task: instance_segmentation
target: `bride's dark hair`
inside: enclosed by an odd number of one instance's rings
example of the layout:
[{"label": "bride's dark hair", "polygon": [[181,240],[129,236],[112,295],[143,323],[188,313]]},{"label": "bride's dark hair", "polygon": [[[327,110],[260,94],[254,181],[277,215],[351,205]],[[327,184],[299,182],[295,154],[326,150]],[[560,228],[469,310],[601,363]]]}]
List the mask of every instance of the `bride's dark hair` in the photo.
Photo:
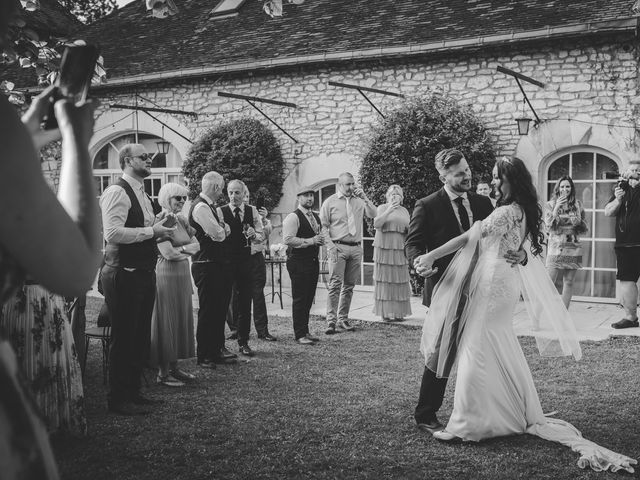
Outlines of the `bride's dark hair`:
[{"label": "bride's dark hair", "polygon": [[510,186],[510,192],[507,198],[498,186],[499,198],[497,202],[497,206],[506,205],[515,202],[523,209],[526,217],[526,232],[529,234],[532,246],[531,250],[534,255],[540,255],[544,241],[544,235],[541,228],[542,224],[542,209],[538,201],[537,193],[530,174],[523,161],[516,157],[502,157],[496,161],[498,177],[501,179],[506,179]]}]

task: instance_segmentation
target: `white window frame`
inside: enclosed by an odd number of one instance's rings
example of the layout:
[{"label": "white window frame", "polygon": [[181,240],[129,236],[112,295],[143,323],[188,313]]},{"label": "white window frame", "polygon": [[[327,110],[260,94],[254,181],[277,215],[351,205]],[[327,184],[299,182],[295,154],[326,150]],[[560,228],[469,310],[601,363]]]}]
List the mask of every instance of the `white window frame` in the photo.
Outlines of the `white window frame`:
[{"label": "white window frame", "polygon": [[[596,147],[582,145],[556,151],[546,159],[541,169],[545,195],[544,204],[552,188],[549,178],[549,169],[554,162],[569,154],[569,173],[575,184],[589,183],[595,185],[604,183],[615,184],[615,181],[596,178],[596,155],[599,154],[607,157],[617,164],[618,170],[622,172],[622,163],[617,156],[606,150]],[[587,238],[579,238],[583,246],[590,242],[590,265],[583,264],[582,270],[587,271],[589,275],[591,291],[593,292],[596,271],[616,272],[618,268],[596,267],[596,251],[595,247],[596,241],[605,242],[610,242],[613,250],[615,241],[615,231],[612,237],[595,237],[595,223],[590,226],[594,231],[589,233],[594,236]],[[573,175],[573,155],[578,153],[588,153],[594,156],[592,175],[592,180],[574,180]],[[616,281],[615,290],[615,297],[611,298],[607,297],[585,296],[574,295],[573,300],[586,302],[609,303],[614,304],[619,303],[619,296],[618,281]],[[592,208],[584,208],[589,213],[593,212],[604,214],[604,208],[596,208],[596,189],[593,187],[592,198]],[[598,217],[594,214],[594,222]]]}]

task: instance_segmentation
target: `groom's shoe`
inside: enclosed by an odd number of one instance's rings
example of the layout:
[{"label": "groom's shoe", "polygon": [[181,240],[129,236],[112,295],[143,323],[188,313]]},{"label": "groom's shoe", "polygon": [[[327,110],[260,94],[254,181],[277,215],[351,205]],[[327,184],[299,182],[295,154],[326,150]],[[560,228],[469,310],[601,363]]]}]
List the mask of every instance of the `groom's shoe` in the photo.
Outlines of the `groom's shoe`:
[{"label": "groom's shoe", "polygon": [[425,422],[421,422],[417,423],[418,428],[426,431],[433,434],[444,429],[444,426],[440,423],[436,417]]},{"label": "groom's shoe", "polygon": [[440,441],[451,443],[457,443],[462,441],[462,439],[451,433],[446,430],[441,430],[433,433],[433,437]]}]

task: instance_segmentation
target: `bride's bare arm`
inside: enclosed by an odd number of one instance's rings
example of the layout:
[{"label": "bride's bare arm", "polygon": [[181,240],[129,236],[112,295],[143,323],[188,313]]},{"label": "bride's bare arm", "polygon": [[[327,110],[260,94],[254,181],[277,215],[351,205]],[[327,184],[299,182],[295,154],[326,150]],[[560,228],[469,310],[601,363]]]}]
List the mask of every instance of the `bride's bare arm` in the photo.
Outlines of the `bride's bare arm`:
[{"label": "bride's bare arm", "polygon": [[429,276],[437,272],[437,269],[433,269],[433,263],[440,258],[455,252],[464,247],[467,243],[470,237],[470,229],[462,234],[450,240],[443,245],[423,255],[418,256],[414,261],[414,267],[417,273],[423,276]]},{"label": "bride's bare arm", "polygon": [[[93,116],[93,107],[88,104],[76,107],[66,102],[57,102],[56,111],[63,139],[62,162],[58,200],[44,179],[32,136],[20,120],[13,106],[2,96],[0,100],[0,142],[2,149],[0,161],[0,196],[4,201],[4,208],[0,210],[0,243],[5,249],[34,280],[53,292],[69,296],[77,296],[85,293],[95,279],[100,257],[99,221],[96,195],[87,145],[92,134]],[[35,102],[43,100],[36,97]]]}]

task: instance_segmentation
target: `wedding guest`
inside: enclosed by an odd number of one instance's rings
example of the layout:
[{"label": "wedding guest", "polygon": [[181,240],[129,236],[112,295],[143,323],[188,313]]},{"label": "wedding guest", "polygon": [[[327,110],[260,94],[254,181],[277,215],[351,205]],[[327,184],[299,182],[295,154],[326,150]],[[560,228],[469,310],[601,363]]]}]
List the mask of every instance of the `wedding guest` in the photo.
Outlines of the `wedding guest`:
[{"label": "wedding guest", "polygon": [[231,295],[232,279],[232,266],[227,245],[224,241],[230,233],[229,226],[225,224],[215,208],[215,202],[224,192],[224,179],[218,172],[210,171],[203,176],[201,182],[201,191],[192,203],[188,218],[190,224],[196,231],[195,235],[200,245],[200,250],[192,256],[192,275],[198,292],[199,304],[196,334],[197,348],[197,364],[204,368],[216,368],[216,363],[225,363],[234,362],[237,356],[225,348],[224,327]]},{"label": "wedding guest", "polygon": [[[272,226],[271,222],[267,217],[269,212],[263,206],[253,207],[259,215],[263,224],[264,239],[260,240],[256,237],[251,242],[251,270],[253,278],[253,288],[251,298],[251,302],[253,306],[253,316],[254,326],[259,339],[270,341],[277,341],[277,338],[269,333],[267,309],[264,294],[264,289],[266,282],[266,272],[265,253],[268,248],[268,242],[269,236],[272,231]],[[227,317],[227,323],[231,331],[227,339],[237,339],[237,331],[239,307],[239,297],[237,284],[235,284],[233,290],[230,308]],[[244,204],[249,206],[250,196],[248,189],[246,190],[244,200]]]},{"label": "wedding guest", "polygon": [[158,203],[163,209],[158,217],[166,223],[175,224],[176,228],[167,239],[158,243],[159,254],[156,269],[156,297],[151,326],[151,365],[158,367],[157,383],[165,386],[176,387],[184,386],[184,382],[194,380],[196,375],[182,370],[178,367],[178,360],[195,357],[194,328],[191,276],[189,266],[189,257],[200,250],[200,245],[195,236],[195,229],[188,225],[187,219],[181,214],[188,192],[184,186],[174,183],[164,184],[158,193]]},{"label": "wedding guest", "polygon": [[146,414],[150,412],[147,407],[160,402],[141,394],[141,377],[143,369],[149,359],[151,324],[156,288],[155,268],[157,260],[156,241],[166,239],[175,230],[175,226],[167,227],[163,221],[156,221],[154,205],[144,189],[144,179],[150,175],[152,158],[142,144],[127,144],[119,152],[119,163],[124,175],[103,192],[100,201],[105,242],[105,263],[101,270],[101,277],[105,299],[111,318],[111,331],[109,365],[109,389],[107,405],[109,412],[124,415]]},{"label": "wedding guest", "polygon": [[564,305],[568,310],[573,293],[573,286],[576,273],[582,266],[582,247],[578,236],[587,232],[587,225],[585,219],[585,211],[580,201],[575,198],[575,186],[570,176],[563,176],[557,182],[554,189],[552,200],[546,204],[544,219],[548,232],[548,244],[546,266],[548,273],[562,297]]},{"label": "wedding guest", "polygon": [[230,286],[236,284],[238,291],[238,327],[237,331],[239,352],[246,356],[253,356],[254,352],[249,346],[251,302],[254,285],[254,277],[252,271],[251,242],[265,240],[261,218],[255,207],[244,204],[246,186],[243,181],[235,179],[230,181],[226,188],[230,203],[218,209],[218,214],[230,228],[230,233],[224,241],[232,266],[231,271]]},{"label": "wedding guest", "polygon": [[[93,113],[96,103],[88,102],[76,105],[63,99],[55,103],[55,114],[60,129],[43,131],[41,124],[54,89],[50,87],[34,98],[22,121],[4,95],[0,95],[0,144],[3,150],[0,165],[0,196],[9,207],[0,210],[0,306],[19,288],[26,274],[51,292],[67,296],[83,296],[93,283],[99,263],[101,245],[94,183],[88,146],[93,130]],[[11,480],[27,478],[50,480],[59,478],[46,430],[35,404],[21,379],[19,364],[7,339],[0,332],[0,442],[2,446],[2,477]],[[43,176],[37,151],[48,143],[62,138],[62,157],[58,197],[54,194]],[[0,2],[0,45],[2,47],[8,21],[17,13],[16,2]],[[0,325],[4,321],[0,312]]]},{"label": "wedding guest", "polygon": [[319,273],[319,247],[325,243],[324,237],[321,231],[321,224],[320,217],[311,210],[314,202],[314,190],[308,187],[302,187],[297,194],[298,206],[296,210],[288,215],[283,222],[283,243],[288,246],[286,266],[291,280],[292,296],[292,312],[293,328],[296,341],[301,344],[310,345],[320,340],[316,337],[311,335],[309,331],[309,314],[314,298],[317,286]]},{"label": "wedding guest", "polygon": [[477,184],[476,189],[476,193],[479,195],[489,197],[491,200],[492,205],[495,207],[496,203],[496,199],[491,197],[491,193],[492,191],[491,187],[487,181],[485,180],[480,180]]},{"label": "wedding guest", "polygon": [[411,314],[411,307],[410,303],[411,291],[408,262],[405,255],[404,246],[410,220],[410,216],[408,210],[402,206],[403,196],[403,189],[398,185],[391,185],[386,192],[386,203],[379,206],[373,224],[376,231],[374,242],[374,304],[373,313],[380,316],[386,321],[402,321],[407,316]]},{"label": "wedding guest", "polygon": [[617,273],[616,277],[620,282],[621,302],[626,314],[624,318],[610,325],[617,329],[640,327],[637,314],[638,292],[637,282],[640,276],[640,158],[631,161],[628,169],[615,187],[613,196],[605,207],[605,216],[616,217],[615,228],[615,251],[617,263]]},{"label": "wedding guest", "polygon": [[348,320],[348,316],[354,287],[359,277],[362,258],[362,232],[364,215],[373,219],[376,214],[376,208],[366,196],[361,188],[355,186],[355,180],[351,173],[346,172],[339,175],[337,189],[337,193],[330,196],[323,203],[320,210],[321,226],[328,231],[329,279],[327,302],[327,319],[328,325],[325,334],[333,334],[337,333],[336,327],[352,332],[354,328]]}]

